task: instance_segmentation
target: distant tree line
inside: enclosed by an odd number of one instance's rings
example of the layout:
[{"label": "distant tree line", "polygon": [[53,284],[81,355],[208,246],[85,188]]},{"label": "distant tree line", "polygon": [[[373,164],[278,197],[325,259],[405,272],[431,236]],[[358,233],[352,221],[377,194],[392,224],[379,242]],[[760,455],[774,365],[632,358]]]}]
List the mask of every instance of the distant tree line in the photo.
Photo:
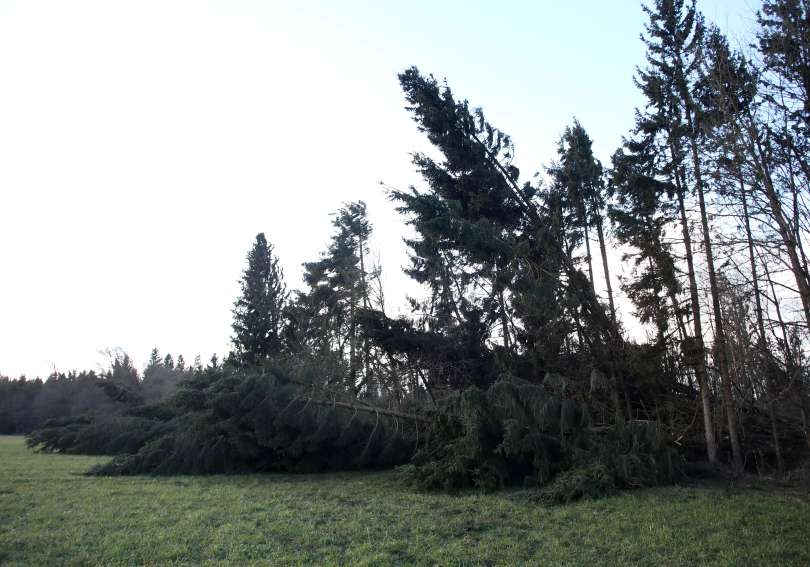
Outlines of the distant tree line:
[{"label": "distant tree line", "polygon": [[193,367],[187,367],[181,354],[176,363],[169,353],[162,359],[156,347],[151,353],[148,363],[142,373],[138,372],[129,356],[122,352],[110,352],[110,368],[102,372],[88,371],[54,372],[44,380],[37,378],[30,381],[23,376],[16,380],[0,375],[0,434],[7,435],[27,434],[51,419],[72,418],[119,413],[122,401],[160,402],[173,395],[179,383],[192,375],[195,369],[202,370],[198,360]]},{"label": "distant tree line", "polygon": [[[810,5],[804,0],[765,0],[759,14],[755,53],[735,52],[719,29],[705,21],[693,0],[653,0],[644,6],[646,59],[634,79],[647,100],[609,166],[598,162],[585,128],[576,120],[560,137],[557,158],[537,180],[525,181],[514,163],[514,141],[444,84],[411,68],[398,75],[410,113],[437,153],[413,155],[425,187],[387,190],[411,229],[407,272],[427,293],[410,301],[409,317],[388,316],[378,266],[368,255],[372,228],[363,202],[347,203],[333,216],[334,236],[318,259],[305,264],[304,289],[288,294],[273,246],[260,233],[249,253],[234,314],[232,353],[149,398],[134,384],[119,391],[121,410],[115,416],[50,423],[28,438],[31,445],[53,450],[112,453],[119,456],[96,471],[105,474],[311,470],[404,465],[408,476],[422,487],[496,487],[518,483],[539,487],[542,498],[555,503],[632,487],[670,482],[704,461],[713,470],[784,475],[804,467],[810,450],[810,379],[805,362],[810,321],[810,272],[807,259],[810,108]],[[614,289],[617,246],[631,270]],[[634,317],[643,325],[647,340],[633,339],[627,328]]]}]

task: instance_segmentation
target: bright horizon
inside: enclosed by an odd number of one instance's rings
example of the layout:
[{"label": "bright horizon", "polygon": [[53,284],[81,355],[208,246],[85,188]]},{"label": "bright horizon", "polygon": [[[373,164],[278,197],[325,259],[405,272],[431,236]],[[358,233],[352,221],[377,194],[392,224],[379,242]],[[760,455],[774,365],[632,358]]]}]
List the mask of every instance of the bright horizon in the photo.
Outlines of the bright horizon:
[{"label": "bright horizon", "polygon": [[[404,313],[403,297],[419,290],[400,270],[406,258],[404,223],[388,201],[379,181],[398,187],[424,186],[410,162],[410,152],[429,147],[405,109],[396,74],[412,65],[447,80],[456,96],[483,108],[491,123],[512,135],[524,179],[553,161],[558,137],[576,115],[593,140],[596,154],[605,163],[633,124],[634,109],[643,102],[632,80],[635,68],[645,62],[640,36],[645,18],[638,2],[409,3],[407,7],[370,2],[329,3],[175,2],[0,2],[0,314],[0,375],[45,377],[53,370],[95,369],[106,362],[99,350],[121,347],[141,369],[152,347],[189,360],[228,352],[231,314],[247,252],[257,232],[264,232],[280,257],[289,289],[300,287],[301,263],[317,259],[332,231],[330,215],[346,201],[365,200],[375,232],[371,248],[381,258],[389,314]],[[705,16],[725,30],[734,45],[750,42],[758,2],[711,0],[698,3]]]}]

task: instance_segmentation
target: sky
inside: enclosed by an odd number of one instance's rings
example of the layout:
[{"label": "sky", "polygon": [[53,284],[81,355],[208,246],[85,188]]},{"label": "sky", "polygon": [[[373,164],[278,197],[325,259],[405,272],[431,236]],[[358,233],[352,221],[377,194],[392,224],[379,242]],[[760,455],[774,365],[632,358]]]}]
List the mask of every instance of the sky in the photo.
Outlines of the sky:
[{"label": "sky", "polygon": [[[402,239],[407,230],[379,183],[401,188],[424,185],[411,163],[411,152],[429,149],[406,110],[396,74],[413,65],[448,82],[456,96],[483,108],[490,122],[514,137],[517,163],[527,180],[554,160],[557,138],[576,116],[590,134],[597,155],[605,164],[633,123],[634,108],[644,102],[632,82],[635,68],[643,63],[643,11],[636,0],[336,2],[156,1],[0,1],[0,375],[44,377],[54,370],[97,369],[106,364],[104,349],[123,349],[142,367],[152,347],[192,360],[199,353],[204,360],[229,350],[231,314],[247,252],[259,231],[275,245],[289,288],[301,287],[301,263],[317,259],[331,235],[330,215],[346,201],[365,200],[375,232],[370,248],[381,264],[390,315],[404,313],[404,296],[420,291],[400,272],[408,257]],[[733,44],[747,44],[755,27],[756,0],[702,0],[699,9],[728,33]]]}]

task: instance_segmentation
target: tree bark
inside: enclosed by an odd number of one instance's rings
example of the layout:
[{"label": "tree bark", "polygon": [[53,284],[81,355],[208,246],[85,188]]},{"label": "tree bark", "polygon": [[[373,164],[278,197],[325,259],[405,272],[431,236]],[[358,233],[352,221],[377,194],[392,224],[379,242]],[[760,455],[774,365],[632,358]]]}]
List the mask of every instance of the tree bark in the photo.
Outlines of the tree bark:
[{"label": "tree bark", "polygon": [[[746,190],[741,171],[738,170],[741,200],[743,208],[743,214],[755,300],[756,319],[759,335],[758,344],[759,358],[763,362],[769,358],[759,286],[757,269],[747,201]],[[784,464],[779,437],[778,425],[775,414],[774,399],[776,392],[775,386],[771,372],[771,364],[761,364],[760,368],[765,374],[768,391],[767,402],[774,450],[777,461],[778,476],[784,476]]]},{"label": "tree bark", "polygon": [[693,120],[691,108],[689,104],[686,109],[686,114],[696,191],[698,196],[706,257],[714,315],[715,331],[715,348],[721,381],[721,391],[723,396],[731,444],[734,467],[737,472],[741,472],[743,468],[742,452],[739,440],[738,427],[736,416],[736,408],[731,385],[731,379],[728,367],[727,348],[712,249],[712,244],[706,208],[700,160],[698,155],[696,125]]},{"label": "tree bark", "polygon": [[606,251],[606,247],[603,229],[603,224],[601,215],[597,210],[596,217],[596,221],[597,233],[603,266],[610,311],[613,324],[616,325],[616,311],[614,302],[612,286],[610,278],[610,271]]},{"label": "tree bark", "polygon": [[[685,353],[687,361],[693,366],[700,391],[707,453],[709,463],[715,466],[717,458],[717,446],[712,418],[711,399],[706,376],[705,349],[703,338],[700,303],[697,287],[691,241],[683,194],[684,190],[679,173],[676,169],[675,175],[676,187],[687,265],[691,306],[692,306],[695,350],[698,352]],[[671,146],[674,161],[677,155],[676,151]]]},{"label": "tree bark", "polygon": [[790,221],[785,216],[778,192],[777,192],[760,142],[758,138],[758,130],[753,123],[753,117],[748,117],[749,150],[756,170],[761,182],[759,186],[770,206],[769,216],[776,222],[778,232],[786,250],[802,303],[807,326],[810,328],[810,275],[804,267],[798,251],[798,237],[793,232]]}]

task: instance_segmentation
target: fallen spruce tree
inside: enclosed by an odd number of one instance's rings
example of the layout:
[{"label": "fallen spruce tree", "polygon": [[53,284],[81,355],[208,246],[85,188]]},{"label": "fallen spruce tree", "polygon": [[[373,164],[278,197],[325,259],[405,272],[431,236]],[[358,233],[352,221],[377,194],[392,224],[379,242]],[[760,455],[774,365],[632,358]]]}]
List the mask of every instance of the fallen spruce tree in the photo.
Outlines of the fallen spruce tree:
[{"label": "fallen spruce tree", "polygon": [[517,484],[540,489],[540,498],[553,503],[600,496],[619,489],[672,483],[680,473],[678,454],[662,440],[657,423],[637,421],[609,426],[592,426],[586,406],[560,397],[541,385],[536,385],[513,378],[504,378],[485,390],[471,388],[445,399],[434,414],[423,443],[417,449],[410,463],[402,469],[420,488],[455,489],[470,487],[494,489]]},{"label": "fallen spruce tree", "polygon": [[250,370],[226,367],[204,370],[183,385],[174,397],[162,404],[146,405],[131,399],[119,415],[52,422],[28,436],[28,445],[46,451],[115,455],[111,461],[91,469],[93,475],[171,474],[207,474],[270,471],[305,472],[401,467],[405,477],[419,488],[451,490],[474,488],[489,490],[516,485],[539,488],[539,497],[551,503],[605,495],[618,489],[671,483],[678,473],[678,457],[661,437],[655,422],[635,422],[601,427],[592,425],[585,405],[563,398],[544,386],[505,376],[485,390],[471,387],[443,398],[433,406],[411,403],[384,406],[384,400],[363,399],[312,379],[312,368],[287,362]]},{"label": "fallen spruce tree", "polygon": [[51,422],[28,436],[28,446],[48,451],[118,455],[111,462],[93,469],[93,474],[207,474],[270,471],[316,472],[328,470],[390,467],[405,462],[413,449],[412,435],[405,429],[411,420],[383,419],[381,412],[390,417],[391,413],[380,407],[376,417],[369,412],[370,406],[357,404],[355,411],[346,411],[348,404],[336,391],[327,399],[325,388],[304,383],[307,367],[280,363],[249,370],[225,366],[202,371],[183,385],[172,398],[163,404],[150,406],[135,404],[125,408],[119,415]]}]

